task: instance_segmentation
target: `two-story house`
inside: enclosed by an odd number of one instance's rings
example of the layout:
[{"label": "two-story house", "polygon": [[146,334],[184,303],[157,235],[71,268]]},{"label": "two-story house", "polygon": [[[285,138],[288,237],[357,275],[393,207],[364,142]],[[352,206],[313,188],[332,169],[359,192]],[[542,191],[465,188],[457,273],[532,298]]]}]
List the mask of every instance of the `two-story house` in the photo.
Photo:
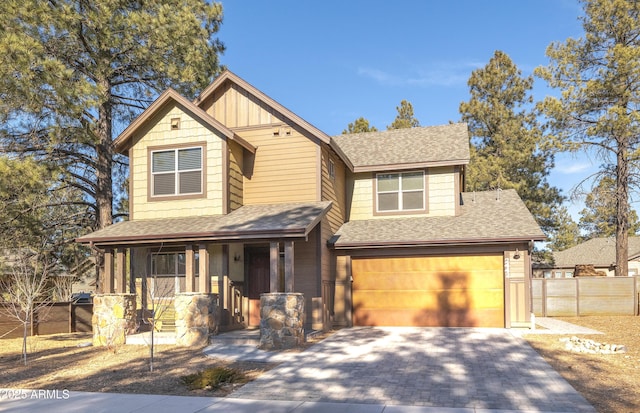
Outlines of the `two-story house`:
[{"label": "two-story house", "polygon": [[465,193],[465,167],[469,161],[469,135],[465,123],[330,137],[233,73],[225,71],[193,103],[172,90],[166,91],[113,142],[117,151],[129,157],[130,171],[130,219],[78,239],[106,252],[103,293],[137,291],[144,307],[151,292],[156,296],[195,291],[217,293],[221,326],[257,326],[260,320],[260,293],[280,291],[304,293],[307,327],[324,328],[358,325],[413,326],[476,326],[509,327],[530,322],[531,244],[545,237],[514,190]]}]

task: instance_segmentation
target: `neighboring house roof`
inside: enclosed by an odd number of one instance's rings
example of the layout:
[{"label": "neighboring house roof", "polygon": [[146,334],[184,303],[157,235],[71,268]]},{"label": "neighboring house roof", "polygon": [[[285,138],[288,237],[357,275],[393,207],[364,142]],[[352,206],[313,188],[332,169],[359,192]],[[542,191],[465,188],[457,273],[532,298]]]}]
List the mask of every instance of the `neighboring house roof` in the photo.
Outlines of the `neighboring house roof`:
[{"label": "neighboring house roof", "polygon": [[[552,268],[572,268],[578,265],[593,265],[596,267],[605,267],[614,266],[616,261],[616,255],[615,251],[616,241],[612,236],[607,238],[593,238],[578,245],[565,250],[553,253],[554,259],[554,264]],[[640,237],[629,237],[629,244],[628,248],[629,260],[634,259],[640,256]]]},{"label": "neighboring house roof", "polygon": [[186,111],[190,113],[194,118],[198,119],[216,130],[229,139],[237,142],[250,152],[255,153],[256,148],[238,135],[191,102],[172,89],[167,89],[114,140],[114,146],[117,152],[125,154],[128,149],[133,145],[132,138],[137,130],[150,120],[161,110],[169,104],[174,103],[179,105]]},{"label": "neighboring house roof", "polygon": [[390,130],[379,132],[373,132],[337,135],[332,138],[335,143],[344,153],[352,163],[354,172],[359,172],[403,169],[468,164],[470,159],[468,126],[465,122],[455,124]]},{"label": "neighboring house roof", "polygon": [[447,244],[468,244],[468,243],[542,240],[546,237],[514,189],[498,191],[471,193],[462,193],[461,215],[455,216],[445,216],[356,220],[344,224],[330,242],[336,249],[345,248],[403,246],[417,246]]},{"label": "neighboring house roof", "polygon": [[156,241],[183,242],[207,240],[211,241],[219,240],[284,238],[297,238],[306,237],[332,206],[330,201],[323,202],[258,205],[243,206],[227,215],[202,216],[126,221],[115,224],[77,239],[78,242],[99,245],[126,244],[138,244]]}]

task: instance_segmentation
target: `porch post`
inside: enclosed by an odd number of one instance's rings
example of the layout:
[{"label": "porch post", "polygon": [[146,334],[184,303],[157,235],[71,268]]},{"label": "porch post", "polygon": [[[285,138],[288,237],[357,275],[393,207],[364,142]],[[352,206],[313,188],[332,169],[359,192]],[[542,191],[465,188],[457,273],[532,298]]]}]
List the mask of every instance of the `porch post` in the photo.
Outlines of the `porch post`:
[{"label": "porch post", "polygon": [[114,263],[113,250],[110,248],[106,248],[104,252],[104,271],[103,290],[103,294],[109,294],[114,293]]},{"label": "porch post", "polygon": [[195,292],[196,288],[195,269],[195,253],[193,245],[187,245],[185,248],[185,292]]},{"label": "porch post", "polygon": [[277,242],[270,242],[270,285],[269,292],[273,293],[279,291],[279,243]]},{"label": "porch post", "polygon": [[126,249],[122,247],[118,247],[116,254],[116,293],[126,293]]},{"label": "porch post", "polygon": [[136,281],[135,262],[134,258],[135,254],[135,248],[130,248],[129,251],[129,256],[128,263],[130,275],[129,278],[129,292],[134,294],[138,293],[136,291]]},{"label": "porch post", "polygon": [[198,292],[207,294],[211,293],[211,279],[209,271],[209,255],[206,244],[199,244],[199,287]]},{"label": "porch post", "polygon": [[285,287],[284,292],[290,293],[294,293],[294,241],[285,241],[284,247],[285,249],[285,260],[284,267]]},{"label": "porch post", "polygon": [[229,325],[230,316],[229,309],[230,311],[229,298],[229,245],[225,243],[222,247],[222,254],[221,273],[218,278],[218,307],[219,315],[218,319],[221,325],[225,326]]}]

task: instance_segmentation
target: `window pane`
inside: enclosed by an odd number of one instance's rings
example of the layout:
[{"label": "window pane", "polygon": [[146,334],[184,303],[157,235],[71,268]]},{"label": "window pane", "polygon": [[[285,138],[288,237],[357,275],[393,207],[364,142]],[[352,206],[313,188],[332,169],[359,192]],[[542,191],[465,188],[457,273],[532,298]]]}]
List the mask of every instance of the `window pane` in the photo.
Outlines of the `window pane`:
[{"label": "window pane", "polygon": [[167,172],[175,170],[175,151],[168,151],[164,152],[152,152],[152,172]]},{"label": "window pane", "polygon": [[154,254],[152,261],[152,275],[175,275],[175,254]]},{"label": "window pane", "polygon": [[202,191],[201,186],[201,171],[195,171],[191,172],[183,172],[179,174],[180,184],[179,194],[195,193],[199,193]]},{"label": "window pane", "polygon": [[186,257],[185,253],[179,253],[178,255],[177,253],[178,263],[178,274],[181,275],[185,275],[186,273]]},{"label": "window pane", "polygon": [[417,191],[415,192],[403,192],[403,210],[413,210],[424,209],[424,202],[423,204],[424,196],[424,191]]},{"label": "window pane", "polygon": [[391,191],[395,191],[399,190],[399,174],[377,174],[378,191],[380,192]]},{"label": "window pane", "polygon": [[178,150],[178,170],[201,169],[201,161],[202,160],[201,153],[201,148],[189,148],[191,149]]},{"label": "window pane", "polygon": [[382,194],[378,194],[378,210],[383,211],[398,210],[398,193],[384,193]]},{"label": "window pane", "polygon": [[175,194],[175,173],[170,173],[168,174],[159,174],[153,175],[153,195],[171,195]]},{"label": "window pane", "polygon": [[403,190],[420,190],[424,189],[424,178],[422,173],[418,172],[419,173],[410,173],[402,175],[402,186]]}]

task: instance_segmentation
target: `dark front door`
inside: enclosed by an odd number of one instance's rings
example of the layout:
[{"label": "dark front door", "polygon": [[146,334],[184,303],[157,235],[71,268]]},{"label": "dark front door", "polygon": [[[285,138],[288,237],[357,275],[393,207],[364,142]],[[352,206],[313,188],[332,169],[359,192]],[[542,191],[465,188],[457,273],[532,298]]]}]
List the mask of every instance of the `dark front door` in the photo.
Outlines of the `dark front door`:
[{"label": "dark front door", "polygon": [[269,292],[270,276],[270,260],[268,248],[246,248],[245,255],[247,258],[246,279],[247,291],[249,303],[249,326],[259,326],[260,320],[260,294]]}]

